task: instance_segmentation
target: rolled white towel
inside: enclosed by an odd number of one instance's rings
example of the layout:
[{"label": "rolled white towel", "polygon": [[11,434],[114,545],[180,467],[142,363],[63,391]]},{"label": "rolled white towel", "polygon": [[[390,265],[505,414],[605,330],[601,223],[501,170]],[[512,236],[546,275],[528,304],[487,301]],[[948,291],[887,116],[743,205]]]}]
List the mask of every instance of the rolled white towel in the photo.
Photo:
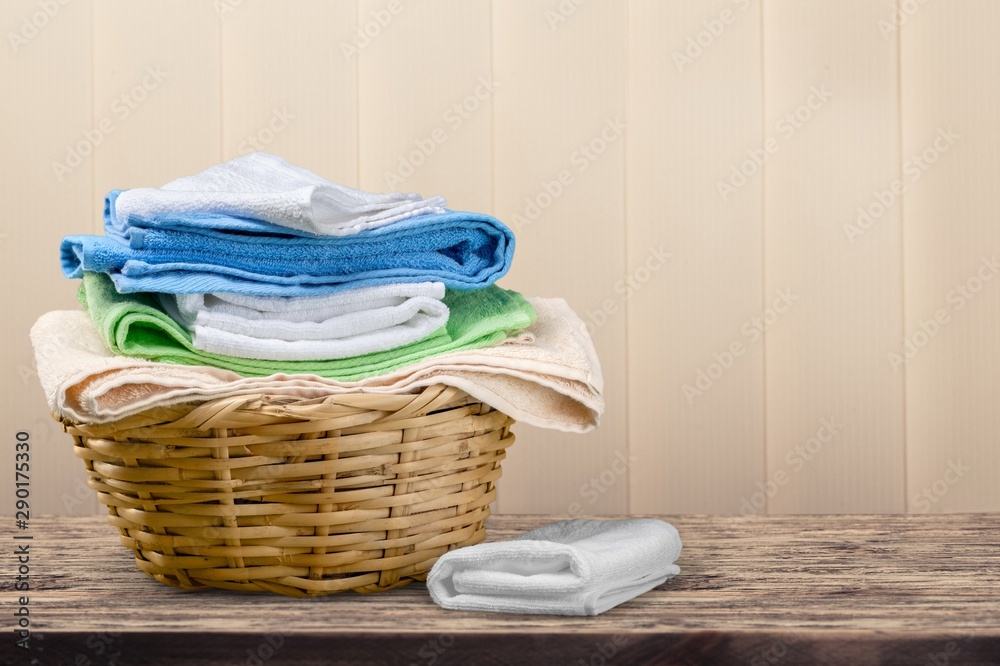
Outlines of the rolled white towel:
[{"label": "rolled white towel", "polygon": [[193,346],[204,351],[244,358],[280,360],[311,360],[343,358],[391,349],[420,340],[444,327],[449,318],[449,308],[440,300],[446,294],[443,283],[394,284],[355,289],[320,297],[257,297],[230,293],[173,295],[159,294],[161,305],[170,316],[193,333]]},{"label": "rolled white towel", "polygon": [[[268,328],[267,337],[294,340],[303,335],[306,329],[315,330],[317,326],[309,326],[295,331],[295,337],[282,337],[277,331],[290,323],[305,323],[314,324],[353,314],[365,313],[385,309],[403,310],[410,299],[441,300],[445,295],[445,285],[439,282],[421,283],[396,283],[352,289],[328,295],[303,297],[257,296],[234,293],[192,294],[179,294],[175,296],[177,309],[182,319],[180,323],[187,326],[201,325],[241,333],[245,321],[279,322],[274,329]],[[384,327],[380,320],[366,324],[359,323],[344,332],[339,329],[310,335],[309,340],[358,334]]]},{"label": "rolled white towel", "polygon": [[671,524],[654,519],[596,520],[574,519],[550,524],[525,533],[510,541],[479,544],[447,552],[435,564],[427,577],[427,586],[433,600],[444,608],[455,610],[572,615],[596,615],[650,590],[679,573],[679,567],[674,564],[682,549],[681,537]]}]

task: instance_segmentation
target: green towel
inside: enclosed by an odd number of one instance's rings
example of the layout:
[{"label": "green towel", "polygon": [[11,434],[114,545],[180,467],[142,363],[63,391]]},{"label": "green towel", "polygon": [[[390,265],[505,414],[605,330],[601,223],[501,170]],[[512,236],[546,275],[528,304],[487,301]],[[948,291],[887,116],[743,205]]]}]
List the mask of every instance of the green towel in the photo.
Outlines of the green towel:
[{"label": "green towel", "polygon": [[117,354],[162,362],[189,365],[206,365],[227,369],[245,376],[265,376],[278,373],[293,374],[313,374],[340,381],[353,381],[384,374],[426,358],[448,352],[481,348],[499,343],[512,332],[530,325],[535,319],[535,310],[519,293],[494,286],[472,291],[448,291],[443,300],[451,311],[447,325],[424,339],[390,350],[333,360],[317,361],[272,361],[240,358],[206,352],[193,347],[191,334],[158,308],[153,297],[144,293],[119,294],[105,273],[85,272],[78,296],[108,348]]}]

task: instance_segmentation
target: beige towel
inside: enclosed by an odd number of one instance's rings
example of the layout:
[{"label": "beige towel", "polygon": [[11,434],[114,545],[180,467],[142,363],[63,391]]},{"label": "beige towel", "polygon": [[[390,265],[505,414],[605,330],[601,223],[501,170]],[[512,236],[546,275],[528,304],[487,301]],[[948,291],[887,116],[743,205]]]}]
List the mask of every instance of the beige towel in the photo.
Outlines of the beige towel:
[{"label": "beige towel", "polygon": [[165,364],[114,355],[107,350],[84,311],[54,311],[41,316],[31,330],[40,380],[52,412],[81,423],[109,422],[155,407],[237,395],[270,394],[312,399],[346,392],[407,393],[426,386],[441,383],[457,387],[524,423],[570,432],[586,432],[595,428],[604,409],[603,381],[597,356],[585,325],[562,299],[530,299],[538,314],[537,320],[523,335],[493,347],[437,356],[385,375],[354,382],[338,382],[311,375],[274,375],[262,378],[247,378],[219,368]]}]

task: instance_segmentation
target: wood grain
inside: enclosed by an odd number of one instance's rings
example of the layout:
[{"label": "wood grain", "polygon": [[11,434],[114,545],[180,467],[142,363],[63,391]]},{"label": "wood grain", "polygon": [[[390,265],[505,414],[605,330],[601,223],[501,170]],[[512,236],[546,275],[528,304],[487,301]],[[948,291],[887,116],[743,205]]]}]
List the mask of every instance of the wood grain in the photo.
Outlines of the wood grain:
[{"label": "wood grain", "polygon": [[[939,516],[831,516],[771,517],[662,516],[678,528],[685,542],[679,577],[598,617],[582,618],[450,612],[435,606],[421,583],[375,595],[346,594],[306,600],[220,591],[185,592],[157,583],[140,572],[103,518],[36,518],[32,524],[32,658],[39,664],[72,663],[247,663],[248,653],[279,644],[267,664],[565,664],[590,663],[627,664],[779,663],[784,664],[927,664],[932,654],[949,654],[949,664],[992,664],[1000,653],[1000,519],[988,514]],[[553,516],[494,516],[487,521],[487,540],[503,540],[559,517]],[[0,660],[11,664],[18,655],[9,640],[0,644]],[[4,577],[1,590],[11,599],[11,578]]]}]

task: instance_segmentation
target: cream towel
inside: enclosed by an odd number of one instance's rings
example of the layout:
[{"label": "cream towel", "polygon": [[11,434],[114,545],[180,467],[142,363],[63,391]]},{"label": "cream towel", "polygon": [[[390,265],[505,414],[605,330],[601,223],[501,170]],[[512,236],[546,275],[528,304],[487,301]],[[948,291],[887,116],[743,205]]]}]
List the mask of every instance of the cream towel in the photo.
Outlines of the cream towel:
[{"label": "cream towel", "polygon": [[252,379],[218,368],[165,364],[114,355],[108,351],[84,311],[55,311],[41,316],[31,330],[40,381],[52,411],[78,422],[105,423],[155,407],[236,395],[264,394],[314,400],[344,392],[405,393],[438,383],[454,386],[524,423],[570,432],[587,432],[595,428],[604,409],[603,384],[599,361],[584,324],[562,299],[532,299],[538,318],[520,337],[489,348],[445,354],[400,369],[390,374],[354,382],[341,383],[311,375],[277,375]]}]

